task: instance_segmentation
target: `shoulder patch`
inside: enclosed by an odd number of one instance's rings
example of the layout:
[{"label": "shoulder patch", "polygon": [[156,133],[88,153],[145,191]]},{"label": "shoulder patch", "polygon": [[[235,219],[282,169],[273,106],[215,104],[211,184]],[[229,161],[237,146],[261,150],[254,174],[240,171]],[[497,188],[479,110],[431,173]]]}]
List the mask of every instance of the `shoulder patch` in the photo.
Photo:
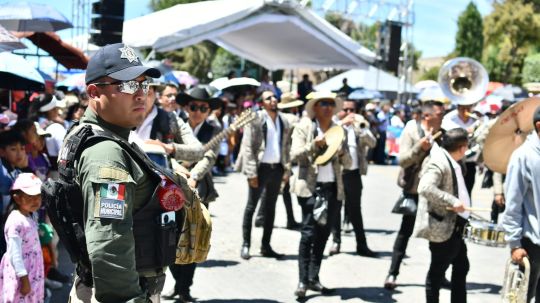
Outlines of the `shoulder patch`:
[{"label": "shoulder patch", "polygon": [[125,208],[125,184],[111,183],[102,183],[104,184],[99,184],[98,191],[95,196],[96,196],[96,203],[94,212],[94,216],[98,218],[102,218],[117,219],[121,220],[124,218]]},{"label": "shoulder patch", "polygon": [[99,178],[106,179],[110,179],[117,180],[121,182],[128,182],[129,180],[129,173],[126,171],[120,168],[112,167],[101,167],[99,170]]}]

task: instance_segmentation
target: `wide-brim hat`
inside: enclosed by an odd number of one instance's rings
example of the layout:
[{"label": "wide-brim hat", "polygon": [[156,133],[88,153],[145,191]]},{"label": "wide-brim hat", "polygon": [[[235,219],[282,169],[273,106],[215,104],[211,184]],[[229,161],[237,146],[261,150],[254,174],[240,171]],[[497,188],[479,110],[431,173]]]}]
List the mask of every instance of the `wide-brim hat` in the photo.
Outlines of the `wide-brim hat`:
[{"label": "wide-brim hat", "polygon": [[182,106],[186,106],[189,102],[194,101],[200,101],[208,103],[210,108],[213,110],[218,109],[221,105],[221,99],[210,96],[212,95],[203,87],[196,87],[192,89],[187,93],[180,93],[176,98],[176,102]]},{"label": "wide-brim hat", "polygon": [[277,105],[278,109],[286,109],[300,106],[304,104],[305,103],[301,100],[297,99],[295,94],[291,93],[283,93],[281,96],[281,100]]},{"label": "wide-brim hat", "polygon": [[342,99],[336,99],[336,94],[331,92],[325,91],[320,91],[318,92],[312,92],[306,96],[307,102],[305,106],[305,109],[309,117],[313,119],[315,115],[313,108],[317,102],[325,100],[334,101],[336,105],[334,108],[334,114],[338,113],[342,107]]}]

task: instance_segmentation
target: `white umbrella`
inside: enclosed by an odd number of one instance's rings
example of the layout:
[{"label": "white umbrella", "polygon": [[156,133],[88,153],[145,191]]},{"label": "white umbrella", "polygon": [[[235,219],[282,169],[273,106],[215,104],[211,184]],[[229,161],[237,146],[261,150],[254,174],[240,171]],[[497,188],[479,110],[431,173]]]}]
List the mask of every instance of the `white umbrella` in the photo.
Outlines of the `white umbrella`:
[{"label": "white umbrella", "polygon": [[49,5],[45,4],[22,2],[19,1],[0,4],[0,24],[10,31],[29,32],[51,32],[73,27],[72,23],[61,13],[56,9]]},{"label": "white umbrella", "polygon": [[0,52],[10,51],[27,48],[20,40],[7,30],[4,27],[0,26]]}]

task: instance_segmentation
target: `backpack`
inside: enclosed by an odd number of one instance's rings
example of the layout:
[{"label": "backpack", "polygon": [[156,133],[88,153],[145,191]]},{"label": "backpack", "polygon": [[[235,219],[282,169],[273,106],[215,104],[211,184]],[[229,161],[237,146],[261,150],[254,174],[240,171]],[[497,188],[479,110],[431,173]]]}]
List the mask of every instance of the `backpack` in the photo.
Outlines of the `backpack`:
[{"label": "backpack", "polygon": [[207,258],[208,253],[210,249],[210,240],[212,228],[212,224],[209,212],[204,204],[202,204],[200,199],[197,194],[193,194],[195,198],[190,201],[186,201],[184,208],[184,223],[178,244],[175,264],[187,264],[204,262]]}]

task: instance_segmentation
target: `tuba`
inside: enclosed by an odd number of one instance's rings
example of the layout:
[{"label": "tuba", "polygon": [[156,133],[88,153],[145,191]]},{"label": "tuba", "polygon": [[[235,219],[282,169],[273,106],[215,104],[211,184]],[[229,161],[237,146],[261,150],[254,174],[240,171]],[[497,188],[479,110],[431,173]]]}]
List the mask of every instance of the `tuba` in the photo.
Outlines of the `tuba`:
[{"label": "tuba", "polygon": [[523,272],[518,264],[513,263],[511,259],[507,262],[503,284],[502,295],[502,302],[507,303],[526,303],[527,299],[528,287],[530,271],[530,262],[526,256],[523,260]]},{"label": "tuba", "polygon": [[[460,105],[473,105],[485,97],[489,81],[488,74],[486,70],[480,63],[473,59],[464,57],[458,57],[453,59],[446,61],[439,71],[438,81],[442,91],[451,102]],[[484,120],[469,112],[468,116],[472,119],[476,120],[472,127],[473,129],[469,137],[469,148],[466,154],[467,160],[477,160],[483,147],[483,142],[479,142],[478,137],[483,136],[487,130]]]}]

